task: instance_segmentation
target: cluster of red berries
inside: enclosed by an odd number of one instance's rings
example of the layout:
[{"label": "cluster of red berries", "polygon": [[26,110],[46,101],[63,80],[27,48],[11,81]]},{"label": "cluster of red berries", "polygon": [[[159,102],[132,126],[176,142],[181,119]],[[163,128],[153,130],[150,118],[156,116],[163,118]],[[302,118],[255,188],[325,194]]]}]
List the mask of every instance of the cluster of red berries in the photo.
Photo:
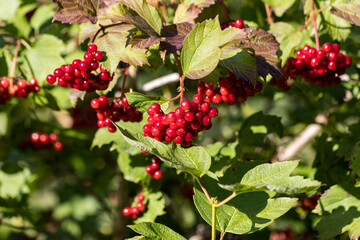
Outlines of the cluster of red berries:
[{"label": "cluster of red berries", "polygon": [[161,161],[158,157],[154,156],[151,160],[152,160],[152,164],[147,166],[146,167],[145,169],[148,174],[151,178],[153,178],[157,180],[161,179],[162,177],[163,176],[161,171],[159,170]]},{"label": "cluster of red berries", "polygon": [[[88,47],[88,51],[84,55],[84,61],[79,60],[81,59],[76,59],[70,64],[63,65],[59,68],[55,69],[53,73],[47,76],[47,80],[50,84],[54,84],[57,81],[60,86],[65,87],[73,88],[89,92],[92,92],[96,90],[103,90],[107,89],[109,83],[113,78],[107,70],[101,64],[99,67],[99,63],[103,58],[103,53],[97,50],[97,46],[94,44],[90,44]],[[92,71],[96,71],[100,66],[100,73],[92,73]]]},{"label": "cluster of red berries", "polygon": [[101,96],[97,99],[92,99],[91,103],[91,107],[96,110],[97,114],[97,120],[98,118],[97,124],[99,128],[108,127],[108,132],[115,132],[116,128],[113,122],[117,122],[121,120],[127,122],[127,121],[134,122],[140,122],[142,119],[142,113],[135,108],[130,105],[125,97],[120,100],[116,99],[109,99],[105,96]]},{"label": "cluster of red berries", "polygon": [[149,117],[147,120],[148,124],[143,125],[144,136],[153,138],[160,142],[165,141],[169,143],[173,142],[177,144],[181,144],[185,147],[189,147],[192,141],[198,134],[201,131],[210,129],[212,125],[211,118],[215,118],[218,114],[217,108],[211,107],[209,103],[203,101],[203,96],[196,94],[193,98],[193,103],[187,100],[183,100],[178,108],[174,111],[167,114],[164,114],[159,104],[155,103],[150,106],[147,111]]},{"label": "cluster of red berries", "polygon": [[240,19],[236,19],[233,23],[228,24],[230,23],[221,24],[221,29],[223,30],[227,28],[234,28],[243,29],[245,25],[244,24],[243,20],[239,18]]},{"label": "cluster of red berries", "polygon": [[144,194],[143,196],[140,192],[135,198],[135,201],[130,205],[134,205],[134,207],[127,207],[122,210],[123,215],[132,219],[137,219],[140,212],[144,212],[146,207],[144,203],[143,202],[145,199]]},{"label": "cluster of red berries", "polygon": [[339,84],[341,80],[339,76],[345,73],[346,68],[350,67],[352,63],[351,58],[339,52],[341,47],[337,44],[326,43],[322,45],[322,49],[317,51],[316,49],[311,47],[307,45],[302,48],[304,49],[298,49],[295,54],[297,58],[289,58],[284,68],[285,74],[292,78],[302,77],[308,82],[314,83],[320,86],[326,86],[335,85]]},{"label": "cluster of red berries", "polygon": [[319,198],[322,196],[320,195],[316,195],[312,197],[306,197],[302,199],[301,200],[301,209],[305,210],[304,211],[316,209],[314,208],[317,206]]},{"label": "cluster of red berries", "polygon": [[25,142],[21,143],[21,145],[28,146],[30,146],[35,149],[54,149],[58,151],[61,151],[64,147],[64,143],[60,141],[59,142],[59,138],[58,134],[54,133],[46,134],[48,133],[42,133],[37,131],[31,133],[29,139]]},{"label": "cluster of red berries", "polygon": [[253,86],[244,79],[237,79],[235,75],[231,74],[227,77],[223,77],[219,79],[219,87],[214,89],[214,84],[212,83],[209,85],[203,82],[200,82],[197,90],[199,95],[204,96],[204,101],[208,103],[214,103],[218,104],[226,102],[230,105],[233,105],[239,102],[245,102],[249,96],[253,96],[256,92],[260,92],[262,89],[262,83],[258,82]]},{"label": "cluster of red berries", "polygon": [[18,98],[24,98],[28,97],[29,93],[33,92],[37,92],[41,89],[38,85],[37,80],[36,78],[31,78],[28,83],[26,80],[22,79],[18,80],[16,84],[11,89],[10,82],[7,77],[2,77],[0,80],[0,104],[6,104],[6,102],[10,101],[13,96],[17,97]]}]

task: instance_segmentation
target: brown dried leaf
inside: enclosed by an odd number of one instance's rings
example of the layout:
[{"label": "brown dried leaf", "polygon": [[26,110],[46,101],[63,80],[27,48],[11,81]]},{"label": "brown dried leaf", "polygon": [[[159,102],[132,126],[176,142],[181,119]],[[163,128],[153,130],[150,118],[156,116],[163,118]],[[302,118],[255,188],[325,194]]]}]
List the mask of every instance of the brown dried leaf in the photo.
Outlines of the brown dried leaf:
[{"label": "brown dried leaf", "polygon": [[332,7],[330,11],[333,14],[344,19],[350,23],[355,25],[360,26],[360,4],[352,4],[339,3],[331,5]]},{"label": "brown dried leaf", "polygon": [[90,21],[93,23],[97,23],[97,11],[101,6],[103,2],[102,0],[57,0],[53,2],[58,3],[58,9],[55,14],[52,21],[59,21],[63,23],[81,23]]},{"label": "brown dried leaf", "polygon": [[200,13],[201,13],[202,9],[193,4],[189,6],[187,6],[183,3],[179,4],[176,10],[173,22],[176,23],[189,22],[194,24],[195,22],[194,20],[197,18]]},{"label": "brown dried leaf", "polygon": [[182,23],[176,24],[174,24],[166,26],[162,29],[161,36],[163,38],[165,38],[167,43],[170,44],[167,46],[175,49],[173,50],[177,50],[182,48],[185,37],[189,34],[194,27],[194,25],[190,23],[186,22]]}]

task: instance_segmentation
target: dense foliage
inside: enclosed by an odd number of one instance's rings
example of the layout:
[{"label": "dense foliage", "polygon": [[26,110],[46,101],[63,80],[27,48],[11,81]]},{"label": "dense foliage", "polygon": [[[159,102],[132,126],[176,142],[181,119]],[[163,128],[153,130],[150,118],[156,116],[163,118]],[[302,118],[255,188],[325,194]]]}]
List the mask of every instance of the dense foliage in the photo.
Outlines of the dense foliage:
[{"label": "dense foliage", "polygon": [[0,0],[0,239],[238,239],[358,239],[360,235],[360,103],[359,66],[360,50],[360,2],[356,0],[138,0]]}]

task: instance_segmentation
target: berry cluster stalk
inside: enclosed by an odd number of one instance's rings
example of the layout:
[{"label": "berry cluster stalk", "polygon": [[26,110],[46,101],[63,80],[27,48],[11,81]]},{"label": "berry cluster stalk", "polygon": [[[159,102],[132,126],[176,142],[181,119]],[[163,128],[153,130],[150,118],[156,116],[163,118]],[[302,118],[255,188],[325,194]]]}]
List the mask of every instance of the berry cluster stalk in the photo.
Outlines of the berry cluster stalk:
[{"label": "berry cluster stalk", "polygon": [[223,0],[219,0],[222,5],[225,16],[226,16],[227,22],[230,22],[231,20],[226,6]]},{"label": "berry cluster stalk", "polygon": [[13,89],[13,83],[15,76],[15,72],[16,68],[17,60],[18,55],[21,44],[21,43],[20,39],[17,39],[17,42],[13,58],[11,71],[10,74],[9,79],[10,77],[10,89]]},{"label": "berry cluster stalk", "polygon": [[320,48],[320,46],[318,32],[316,21],[315,11],[314,4],[314,0],[311,0],[311,16],[314,28],[315,33],[316,49],[318,52]]}]

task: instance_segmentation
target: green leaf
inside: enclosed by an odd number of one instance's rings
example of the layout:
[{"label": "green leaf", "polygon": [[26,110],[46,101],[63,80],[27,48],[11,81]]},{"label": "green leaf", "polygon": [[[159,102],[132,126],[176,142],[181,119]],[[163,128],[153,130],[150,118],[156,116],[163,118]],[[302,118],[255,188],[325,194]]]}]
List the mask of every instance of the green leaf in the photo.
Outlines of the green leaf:
[{"label": "green leaf", "polygon": [[[326,191],[326,194],[322,195],[317,206],[312,212],[322,215],[320,222],[316,226],[319,231],[320,239],[332,239],[336,236],[343,233],[348,232],[350,239],[358,239],[360,236],[359,226],[360,222],[360,200],[356,196],[360,196],[359,193],[359,189],[353,189],[351,193],[338,185],[333,185],[330,189]],[[352,193],[356,194],[355,197]]]},{"label": "green leaf", "polygon": [[30,182],[31,176],[32,178],[31,173],[29,169],[26,168],[19,172],[12,174],[8,174],[0,170],[0,197],[3,198],[20,198],[22,193],[23,194],[29,193],[30,190],[27,184]]},{"label": "green leaf", "polygon": [[36,94],[34,94],[34,99],[36,104],[43,107],[47,107],[51,109],[56,111],[60,110],[60,109],[55,98],[48,90],[44,89],[41,90],[43,91],[41,91]]},{"label": "green leaf", "polygon": [[127,40],[128,35],[130,30],[133,29],[132,25],[127,24],[123,24],[110,28],[105,33],[99,35],[95,42],[98,46],[98,50],[106,52],[107,59],[104,63],[104,65],[110,72],[114,72],[118,65],[120,61],[122,61],[134,66],[141,66],[148,63],[146,56],[145,50],[132,48],[130,45],[126,46]]},{"label": "green leaf", "polygon": [[162,21],[160,15],[154,7],[143,0],[120,0],[119,3],[125,5],[137,13],[141,18],[145,20],[148,25],[160,36],[161,31],[162,27]]},{"label": "green leaf", "polygon": [[219,22],[216,18],[215,20],[207,20],[202,23],[195,26],[195,27],[184,40],[184,46],[181,53],[181,63],[183,70],[185,76],[191,79],[197,79],[202,78],[209,74],[214,70],[218,63],[220,58],[221,52],[220,48],[218,46],[220,42],[221,31]]},{"label": "green leaf", "polygon": [[135,107],[140,111],[142,112],[146,112],[149,107],[154,103],[156,103],[160,104],[163,111],[164,111],[168,108],[169,100],[159,95],[153,96],[149,96],[141,93],[133,92],[128,92],[130,93],[125,93],[126,98],[128,102],[131,106]]},{"label": "green leaf", "polygon": [[258,112],[247,118],[244,122],[238,134],[239,142],[245,145],[251,145],[262,146],[262,145],[267,134],[272,133],[276,133],[280,136],[282,136],[284,129],[281,123],[281,118],[276,116],[269,115],[265,115],[261,112]]},{"label": "green leaf", "polygon": [[355,25],[360,26],[360,14],[359,16],[360,8],[360,4],[342,3],[335,3],[330,6],[332,7],[330,11],[333,14],[344,19],[350,23]]},{"label": "green leaf", "polygon": [[92,144],[90,148],[91,150],[95,147],[101,148],[101,147],[105,145],[112,144],[112,146],[110,150],[116,150],[119,152],[125,152],[131,154],[135,154],[139,152],[138,149],[137,149],[132,146],[128,144],[119,132],[111,133],[106,129],[108,128],[99,128],[95,134],[94,138],[93,139]]},{"label": "green leaf", "polygon": [[[324,24],[327,32],[333,40],[344,41],[345,41],[351,32],[351,24],[345,20],[337,16],[330,13],[330,11],[323,11],[323,18],[319,15],[318,17],[317,15],[317,22],[320,24]],[[323,19],[326,21],[325,22],[321,20]]]},{"label": "green leaf", "polygon": [[200,7],[201,8],[206,8],[214,4],[215,4],[215,0],[185,0],[184,2],[185,6],[189,6],[193,4],[196,6]]},{"label": "green leaf", "polygon": [[[240,162],[236,167],[232,167],[225,172],[224,177],[220,181],[220,187],[230,191],[236,192],[237,194],[245,192],[264,191],[268,190],[280,193],[302,193],[315,190],[320,187],[321,183],[317,181],[309,179],[305,179],[301,176],[289,176],[298,165],[298,161],[289,161],[285,162],[281,162],[270,164],[267,163],[258,165],[250,169],[244,174],[242,174],[243,170],[240,172],[236,169],[247,169],[250,164],[246,162],[242,164]],[[235,182],[235,184],[230,184]]]},{"label": "green leaf", "polygon": [[349,157],[350,163],[350,169],[351,169],[355,172],[357,176],[360,176],[360,143],[357,143],[353,148],[351,153]]},{"label": "green leaf", "polygon": [[281,17],[296,1],[297,0],[285,0],[287,1],[281,0],[261,0],[265,3],[270,4],[268,5],[274,8],[274,11],[277,17]]},{"label": "green leaf", "polygon": [[[270,199],[274,196],[264,192],[255,192],[251,193],[245,193],[237,196],[222,206],[216,208],[216,229],[222,232],[228,232],[236,234],[245,234],[254,232],[260,230],[273,222],[274,220],[287,212],[297,200],[296,198],[287,198],[285,197]],[[211,219],[212,207],[198,183],[196,184],[195,189],[194,201],[195,205],[203,219],[211,226]],[[202,178],[202,180],[211,197],[215,197],[220,201],[224,200],[230,193],[220,188],[215,188],[217,184],[215,180]]]},{"label": "green leaf", "polygon": [[186,240],[182,236],[177,233],[166,226],[158,223],[144,222],[139,224],[129,226],[132,230],[148,238],[144,238],[144,239],[165,240]]},{"label": "green leaf", "polygon": [[147,161],[144,159],[147,157],[143,154],[139,154],[132,156],[130,154],[123,152],[120,151],[118,156],[118,160],[117,161],[120,169],[123,174],[125,180],[136,183],[138,183],[145,179],[148,175],[145,170],[145,167],[150,164],[145,162]]},{"label": "green leaf", "polygon": [[0,0],[0,20],[6,20],[14,16],[16,12],[16,11],[20,5],[20,1],[18,0],[14,0],[10,1],[6,0]]},{"label": "green leaf", "polygon": [[254,56],[249,53],[245,50],[239,50],[237,54],[231,57],[223,59],[220,62],[222,65],[228,68],[239,78],[245,79],[246,80],[254,84],[256,82],[257,78],[257,73],[256,60]]},{"label": "green leaf", "polygon": [[147,137],[143,136],[142,128],[140,124],[134,124],[136,123],[128,124],[122,122],[116,125],[124,138],[129,144],[147,152],[157,156],[171,166],[179,170],[185,171],[193,175],[198,177],[202,176],[209,170],[211,162],[211,158],[208,152],[204,148],[200,147],[194,147],[184,148],[177,144],[169,145],[159,142],[157,140]]},{"label": "green leaf", "polygon": [[154,222],[157,217],[162,215],[165,214],[165,199],[162,192],[155,192],[157,193],[152,193],[146,196],[147,201],[146,208],[144,215],[135,220],[134,223],[139,224],[137,223],[146,222]]},{"label": "green leaf", "polygon": [[35,29],[39,30],[41,26],[53,17],[54,13],[53,6],[49,5],[43,5],[36,9],[36,10],[30,21],[30,25]]},{"label": "green leaf", "polygon": [[61,55],[64,47],[64,43],[59,39],[52,35],[42,34],[44,35],[39,36],[32,45],[31,48],[24,51],[25,55],[27,58],[33,72],[38,81],[40,86],[44,83],[46,78],[50,71],[57,68],[65,63]]}]

